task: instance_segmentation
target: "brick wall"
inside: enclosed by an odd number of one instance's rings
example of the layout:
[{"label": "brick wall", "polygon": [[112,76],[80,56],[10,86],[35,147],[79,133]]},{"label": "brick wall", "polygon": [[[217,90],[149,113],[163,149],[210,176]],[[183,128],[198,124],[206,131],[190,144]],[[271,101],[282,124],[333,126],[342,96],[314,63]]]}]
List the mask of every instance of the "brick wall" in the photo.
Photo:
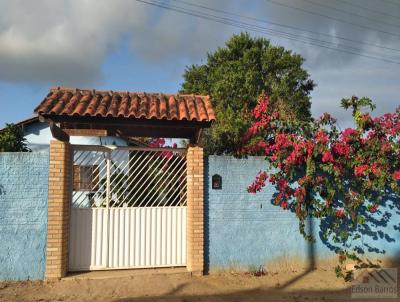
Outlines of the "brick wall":
[{"label": "brick wall", "polygon": [[43,279],[45,272],[46,254],[47,214],[48,172],[49,156],[47,152],[35,153],[0,153],[0,276],[0,280],[26,280]]},{"label": "brick wall", "polygon": [[66,275],[68,265],[67,261],[68,257],[69,218],[69,213],[72,190],[72,155],[71,144],[53,140],[50,143],[49,181],[48,200],[48,228],[47,251],[46,274],[46,278],[60,278]]},{"label": "brick wall", "polygon": [[202,274],[204,269],[204,162],[203,149],[200,147],[189,147],[187,154],[187,270],[197,274]]}]

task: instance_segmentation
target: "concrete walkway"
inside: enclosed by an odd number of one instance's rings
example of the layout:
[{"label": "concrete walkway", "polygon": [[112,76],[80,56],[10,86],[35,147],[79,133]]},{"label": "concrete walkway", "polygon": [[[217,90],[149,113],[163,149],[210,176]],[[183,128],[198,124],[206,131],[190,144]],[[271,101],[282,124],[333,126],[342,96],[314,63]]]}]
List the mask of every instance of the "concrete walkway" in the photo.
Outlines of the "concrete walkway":
[{"label": "concrete walkway", "polygon": [[94,271],[76,272],[68,274],[66,277],[62,278],[62,280],[89,280],[112,279],[121,278],[142,276],[157,275],[166,275],[177,274],[189,276],[192,274],[187,271],[186,267],[168,267],[166,268],[152,268],[136,269],[104,270]]}]

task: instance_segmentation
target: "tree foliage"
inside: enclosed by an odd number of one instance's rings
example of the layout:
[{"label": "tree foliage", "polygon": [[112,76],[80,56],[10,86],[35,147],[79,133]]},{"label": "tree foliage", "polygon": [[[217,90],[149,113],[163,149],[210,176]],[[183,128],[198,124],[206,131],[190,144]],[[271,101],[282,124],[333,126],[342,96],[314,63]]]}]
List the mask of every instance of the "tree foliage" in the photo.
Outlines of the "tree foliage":
[{"label": "tree foliage", "polygon": [[[274,169],[269,173],[261,171],[248,189],[252,194],[262,190],[268,180],[278,190],[273,202],[284,209],[293,211],[298,218],[300,231],[307,240],[314,240],[313,235],[306,232],[305,222],[308,217],[319,219],[324,228],[320,230],[324,239],[334,242],[342,263],[347,258],[358,259],[356,255],[357,250],[347,250],[350,242],[356,242],[363,234],[364,224],[373,219],[371,214],[378,215],[384,220],[384,213],[380,213],[380,207],[384,205],[388,197],[398,197],[400,193],[400,106],[395,112],[372,118],[369,113],[362,112],[366,107],[374,110],[375,106],[370,99],[354,97],[342,100],[342,107],[351,110],[357,128],[348,128],[340,131],[336,124],[336,120],[326,113],[317,120],[309,123],[307,127],[298,127],[298,122],[294,120],[282,119],[281,115],[272,109],[269,98],[262,94],[253,112],[254,121],[244,138],[247,144],[242,151],[244,155],[251,154],[265,155],[269,163]],[[340,266],[336,272],[341,273]]]},{"label": "tree foliage", "polygon": [[255,107],[257,98],[263,91],[268,94],[274,104],[280,99],[287,105],[285,110],[293,112],[297,119],[304,121],[310,120],[310,94],[315,84],[310,80],[308,72],[302,67],[304,60],[301,56],[283,48],[271,45],[269,41],[263,38],[252,38],[248,33],[242,33],[234,36],[226,42],[225,47],[219,48],[215,52],[207,54],[207,63],[200,65],[193,65],[186,67],[181,93],[207,94],[211,96],[216,113],[217,120],[213,127],[205,133],[204,138],[205,151],[209,154],[234,154],[241,143],[241,138],[249,126],[251,110]]},{"label": "tree foliage", "polygon": [[29,152],[30,150],[27,146],[26,139],[24,138],[24,134],[22,128],[16,125],[12,124],[6,124],[6,128],[0,133],[0,152]]}]

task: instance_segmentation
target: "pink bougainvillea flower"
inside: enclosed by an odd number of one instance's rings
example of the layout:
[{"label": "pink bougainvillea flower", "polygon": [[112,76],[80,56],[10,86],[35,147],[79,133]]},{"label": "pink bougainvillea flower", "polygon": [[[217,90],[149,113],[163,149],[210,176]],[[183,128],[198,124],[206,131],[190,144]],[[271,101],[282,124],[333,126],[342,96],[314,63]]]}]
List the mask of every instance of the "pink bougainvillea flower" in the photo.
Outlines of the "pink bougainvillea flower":
[{"label": "pink bougainvillea flower", "polygon": [[342,138],[344,142],[349,143],[353,138],[354,137],[358,135],[358,131],[352,128],[346,128],[342,133]]},{"label": "pink bougainvillea flower", "polygon": [[253,183],[249,186],[248,185],[247,191],[250,193],[255,193],[261,191],[261,190],[265,185],[265,183],[268,177],[267,173],[264,171],[260,171],[256,177],[256,178]]},{"label": "pink bougainvillea flower", "polygon": [[350,151],[350,146],[343,142],[338,142],[333,144],[332,150],[335,154],[347,157],[349,155]]},{"label": "pink bougainvillea flower", "polygon": [[284,179],[279,179],[278,182],[278,188],[282,191],[284,191],[286,189],[287,185],[287,181]]},{"label": "pink bougainvillea flower", "polygon": [[339,218],[343,218],[345,215],[345,211],[342,209],[337,209],[335,213],[336,217]]},{"label": "pink bougainvillea flower", "polygon": [[[333,118],[327,112],[319,119],[310,121],[303,127],[289,116],[281,115],[275,111],[276,106],[270,106],[269,99],[264,93],[259,98],[253,113],[253,121],[244,139],[248,144],[243,149],[245,155],[264,155],[268,163],[269,182],[273,185],[277,192],[274,203],[284,209],[293,208],[300,222],[300,232],[308,239],[309,235],[305,231],[305,219],[310,215],[316,218],[334,218],[327,228],[326,235],[331,234],[337,239],[349,240],[358,232],[342,232],[338,226],[344,219],[348,218],[356,222],[370,217],[364,212],[378,213],[379,204],[371,204],[371,193],[379,195],[391,190],[398,195],[400,176],[400,157],[399,153],[400,133],[400,107],[393,113],[387,113],[374,119],[368,114],[361,112],[356,96],[352,100],[353,116],[356,128],[348,128],[341,131]],[[253,184],[247,190],[254,193],[262,190],[268,178],[263,174],[258,174]],[[337,204],[342,204],[340,209]]]},{"label": "pink bougainvillea flower", "polygon": [[379,206],[378,204],[375,204],[368,207],[369,212],[374,213],[376,212]]},{"label": "pink bougainvillea flower", "polygon": [[322,157],[322,161],[325,163],[328,162],[332,163],[330,162],[334,162],[334,159],[331,152],[328,150],[326,151],[325,151]]},{"label": "pink bougainvillea flower", "polygon": [[315,136],[316,142],[322,144],[326,144],[329,140],[329,138],[326,132],[321,129],[317,131]]},{"label": "pink bougainvillea flower", "polygon": [[153,148],[157,148],[162,147],[165,145],[165,139],[163,138],[157,138],[153,139],[149,144],[149,147]]},{"label": "pink bougainvillea flower", "polygon": [[362,164],[364,165],[359,165],[354,167],[354,175],[358,177],[360,176],[364,176],[366,173],[369,167],[367,164]]}]

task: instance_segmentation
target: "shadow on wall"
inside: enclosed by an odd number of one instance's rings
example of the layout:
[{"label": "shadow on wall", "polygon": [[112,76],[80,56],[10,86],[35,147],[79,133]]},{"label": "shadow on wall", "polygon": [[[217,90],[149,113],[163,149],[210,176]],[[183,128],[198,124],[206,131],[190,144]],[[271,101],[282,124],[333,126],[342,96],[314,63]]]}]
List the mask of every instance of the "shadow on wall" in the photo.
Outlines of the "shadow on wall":
[{"label": "shadow on wall", "polygon": [[350,232],[357,235],[358,238],[352,240],[344,241],[337,243],[331,238],[324,238],[323,234],[330,229],[332,221],[328,218],[321,220],[319,227],[319,236],[321,240],[330,250],[335,251],[344,244],[345,247],[353,250],[360,254],[377,256],[386,254],[392,250],[396,242],[400,242],[400,197],[392,193],[388,193],[383,200],[376,212],[372,213],[365,207],[362,208],[361,213],[365,218],[365,223],[357,225],[356,227],[350,227],[351,222],[348,218],[344,220],[341,228],[337,229],[335,233],[344,232]]},{"label": "shadow on wall", "polygon": [[207,162],[207,158],[205,157],[204,156],[203,164],[205,177],[204,178],[204,274],[208,274],[210,270],[210,220],[209,222],[210,217],[209,213],[210,203],[209,205],[210,199],[209,193],[210,187],[209,166]]},{"label": "shadow on wall", "polygon": [[[337,262],[335,252],[340,247],[340,243],[336,243],[330,238],[324,238],[323,233],[330,225],[330,221],[313,219],[307,221],[308,233],[314,234],[316,240],[315,244],[308,242],[299,234],[298,221],[294,214],[288,211],[284,211],[273,203],[273,197],[276,192],[272,185],[268,184],[263,191],[257,194],[249,194],[245,190],[260,170],[265,169],[265,159],[260,157],[250,157],[246,159],[238,159],[228,156],[211,156],[205,159],[204,218],[205,240],[205,272],[215,269],[229,269],[233,268],[248,269],[252,266],[268,265],[275,262],[281,256],[287,259],[301,259],[302,263],[306,263],[306,271],[312,270],[320,260],[335,260],[333,264]],[[366,223],[359,226],[356,231],[360,233],[360,238],[347,244],[348,249],[355,249],[360,253],[366,254],[368,258],[393,259],[399,257],[398,244],[400,240],[400,197],[388,193],[384,202],[375,213],[371,213],[365,208]],[[211,179],[214,174],[221,174],[223,186],[221,190],[212,190],[211,185]],[[344,221],[343,226],[338,232],[349,228],[348,223]]]},{"label": "shadow on wall", "polygon": [[[226,156],[212,156],[210,160],[205,158],[204,205],[204,220],[205,240],[204,244],[205,272],[216,269],[236,269],[245,270],[262,267],[268,263],[274,262],[274,267],[281,259],[288,270],[294,265],[299,265],[308,272],[316,267],[316,246],[304,240],[299,233],[297,221],[288,213],[270,203],[275,192],[268,187],[262,194],[255,195],[247,193],[246,188],[260,169],[260,164],[264,163],[262,158],[241,160]],[[222,175],[222,188],[217,190],[212,189],[212,176],[216,174]],[[314,220],[309,220],[307,227],[310,232],[314,233]],[[268,264],[266,269],[273,269]]]},{"label": "shadow on wall", "polygon": [[[371,213],[365,205],[361,210],[359,214],[365,218],[365,223],[352,227],[351,226],[352,223],[351,218],[344,218],[341,227],[336,230],[332,225],[334,221],[331,217],[324,218],[320,220],[316,219],[308,219],[307,224],[308,234],[312,234],[315,238],[320,240],[329,250],[336,252],[343,248],[353,250],[359,254],[364,255],[378,257],[386,254],[390,249],[393,257],[393,244],[400,241],[400,197],[392,193],[387,193],[376,212]],[[326,238],[325,235],[330,230],[334,230],[336,235],[342,232],[353,234],[353,238],[347,240],[335,241],[332,236]],[[311,266],[315,266],[316,260],[316,252],[315,245],[308,243],[308,258]],[[276,206],[273,200],[271,200],[271,205]],[[294,214],[295,212],[292,208],[291,212]]]}]

